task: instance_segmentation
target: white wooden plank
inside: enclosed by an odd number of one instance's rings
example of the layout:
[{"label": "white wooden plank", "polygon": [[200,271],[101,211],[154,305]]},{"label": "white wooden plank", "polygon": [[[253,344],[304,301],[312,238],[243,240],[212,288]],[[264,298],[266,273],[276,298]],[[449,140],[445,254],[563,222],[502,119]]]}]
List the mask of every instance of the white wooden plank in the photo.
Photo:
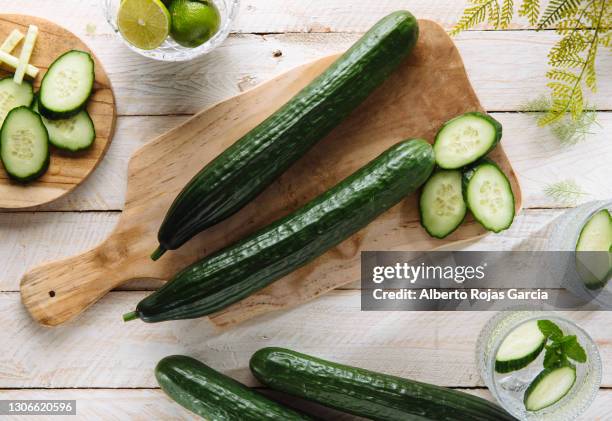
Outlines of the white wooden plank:
[{"label": "white wooden plank", "polygon": [[[70,389],[66,390],[16,389],[0,391],[0,399],[36,399],[77,400],[77,416],[54,416],[52,420],[63,421],[119,421],[127,419],[134,421],[165,420],[170,421],[181,421],[194,420],[198,418],[172,401],[160,389]],[[323,420],[344,421],[357,421],[357,417],[335,411],[310,402],[299,400],[280,393],[267,390],[258,390],[270,397],[286,404],[302,410]],[[612,391],[602,388],[589,410],[575,421],[582,421],[605,420],[612,405]],[[491,395],[486,389],[457,389],[492,401]],[[39,421],[41,416],[20,416],[18,420],[27,421]]]},{"label": "white wooden plank", "polygon": [[[0,262],[4,263],[0,277],[0,291],[17,291],[20,279],[26,271],[42,263],[72,256],[86,251],[103,241],[111,232],[119,219],[119,213],[100,213],[94,212],[66,213],[45,212],[41,213],[0,213],[0,237],[2,241],[0,248]],[[473,250],[502,250],[519,249],[523,250],[546,249],[548,231],[562,210],[525,210],[516,220],[511,229],[499,234],[492,234],[462,247]],[[122,289],[155,289],[161,284],[155,281],[143,280],[123,286]]]},{"label": "white wooden plank", "polygon": [[[548,184],[569,178],[573,179],[589,193],[583,200],[604,199],[612,196],[612,183],[604,181],[612,179],[612,168],[609,164],[609,158],[612,154],[612,142],[607,141],[606,134],[612,132],[612,112],[599,112],[599,126],[593,126],[592,133],[586,141],[572,147],[564,147],[551,133],[549,128],[539,128],[530,115],[511,113],[492,113],[504,126],[503,145],[522,183],[524,207],[554,207],[560,205],[544,195],[543,189]],[[115,138],[105,158],[89,179],[71,193],[57,201],[36,210],[121,210],[124,205],[128,161],[135,150],[147,142],[185,120],[188,116],[162,116],[136,117],[119,117]]]},{"label": "white wooden plank", "polygon": [[[298,33],[263,35],[241,34],[232,35],[223,45],[207,56],[185,63],[161,63],[140,57],[123,45],[121,41],[108,32],[108,27],[97,14],[101,6],[90,6],[81,16],[73,11],[64,14],[79,20],[68,26],[77,31],[100,58],[113,84],[120,114],[140,115],[157,114],[191,114],[300,64],[346,49],[360,36],[356,33]],[[514,31],[471,31],[457,37],[457,44],[462,54],[471,80],[486,109],[506,111],[518,109],[522,103],[546,91],[547,52],[558,38],[554,32]],[[590,103],[601,109],[612,109],[612,81],[603,77],[604,71],[612,65],[612,56],[602,50],[597,65],[601,74],[598,93],[590,96]],[[88,34],[86,25],[96,25],[96,31]],[[71,2],[65,2],[53,10],[54,14]],[[283,52],[279,58],[273,55],[277,50]],[[82,8],[80,3],[74,7]]]},{"label": "white wooden plank", "polygon": [[[419,18],[436,20],[447,29],[451,28],[461,15],[467,3],[465,0],[335,0],[250,0],[242,1],[237,19],[232,26],[232,32],[237,33],[321,32],[364,32],[383,16],[397,10],[409,10]],[[5,13],[19,13],[38,16],[59,22],[80,36],[95,34],[104,35],[111,33],[111,29],[105,20],[100,0],[70,0],[59,2],[48,0],[21,0],[17,2],[6,0],[0,0],[0,9]],[[526,19],[516,14],[510,29],[533,29]],[[487,24],[481,24],[477,28],[493,28]],[[543,0],[541,4],[546,5],[548,0]]]},{"label": "white wooden plank", "polygon": [[[333,33],[300,34],[234,35],[209,55],[186,63],[177,64],[155,62],[139,57],[115,40],[108,37],[92,38],[86,40],[100,57],[111,79],[118,101],[119,114],[163,114],[192,113],[275,76],[291,68],[323,56],[343,51],[359,38],[359,34]],[[456,42],[464,60],[470,79],[485,108],[494,111],[510,111],[519,109],[524,102],[546,92],[547,53],[558,37],[552,32],[537,33],[532,31],[476,31],[459,35]],[[597,64],[601,76],[597,94],[588,96],[590,103],[600,109],[612,109],[612,81],[604,77],[605,69],[612,67],[612,55],[602,51]],[[273,55],[278,51],[283,52],[279,58]]]},{"label": "white wooden plank", "polygon": [[[283,346],[339,362],[441,385],[463,387],[482,386],[475,363],[474,346],[480,330],[491,316],[492,312],[360,312],[360,292],[354,291],[334,291],[316,300],[293,309],[267,315],[225,331],[218,332],[204,319],[147,324],[139,321],[123,323],[121,314],[132,309],[146,292],[112,292],[73,323],[52,329],[42,327],[31,320],[20,302],[18,293],[0,293],[0,343],[11,343],[0,355],[0,388],[119,387],[156,387],[153,369],[158,360],[170,354],[184,354],[193,356],[249,385],[255,384],[247,366],[249,357],[257,350],[266,346]],[[575,312],[568,315],[588,331],[598,344],[603,361],[609,361],[612,356],[612,345],[609,340],[610,312]],[[603,386],[612,386],[612,366],[603,364]]]}]

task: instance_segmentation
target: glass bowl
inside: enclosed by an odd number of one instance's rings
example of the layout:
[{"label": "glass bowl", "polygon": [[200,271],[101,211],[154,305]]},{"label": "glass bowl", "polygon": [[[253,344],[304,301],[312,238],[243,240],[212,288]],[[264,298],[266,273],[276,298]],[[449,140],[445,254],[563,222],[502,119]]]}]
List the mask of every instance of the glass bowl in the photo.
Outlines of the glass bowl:
[{"label": "glass bowl", "polygon": [[143,56],[161,61],[175,62],[186,61],[190,60],[208,53],[221,44],[227,37],[230,31],[231,25],[237,16],[240,0],[211,0],[219,11],[220,17],[220,24],[219,29],[213,37],[198,47],[193,48],[189,48],[182,46],[177,43],[169,36],[160,47],[152,50],[143,50],[136,47],[125,40],[121,34],[117,26],[117,14],[121,0],[103,0],[102,5],[105,17],[115,33],[130,49]]},{"label": "glass bowl", "polygon": [[[574,421],[589,408],[599,391],[602,379],[602,364],[600,355],[596,344],[586,331],[569,319],[556,312],[517,311],[498,313],[489,320],[480,333],[476,348],[476,362],[482,378],[487,387],[502,407],[515,417],[523,421]],[[528,321],[543,319],[551,320],[567,334],[576,335],[587,355],[587,362],[576,365],[577,375],[576,382],[568,394],[555,404],[535,412],[526,411],[523,402],[524,392],[537,374],[543,369],[542,363],[545,352],[541,352],[537,359],[525,368],[508,373],[500,374],[495,371],[495,356],[503,340],[517,327]]]}]

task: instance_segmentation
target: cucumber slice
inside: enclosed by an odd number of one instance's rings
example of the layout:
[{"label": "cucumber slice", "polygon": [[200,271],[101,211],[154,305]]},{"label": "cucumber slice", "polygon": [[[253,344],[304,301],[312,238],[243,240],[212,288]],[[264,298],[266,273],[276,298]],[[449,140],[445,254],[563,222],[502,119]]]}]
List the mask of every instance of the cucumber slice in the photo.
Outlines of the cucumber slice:
[{"label": "cucumber slice", "polygon": [[33,100],[34,96],[33,88],[31,84],[27,82],[24,82],[20,85],[14,82],[12,77],[8,77],[6,78],[0,79],[0,127],[1,127],[7,115],[13,109],[22,106],[30,106]]},{"label": "cucumber slice", "polygon": [[568,364],[550,368],[544,369],[532,382],[527,389],[524,396],[524,400],[525,408],[529,411],[537,411],[550,406],[554,404],[566,396],[573,386],[576,380],[576,370],[574,366]]},{"label": "cucumber slice", "polygon": [[[41,115],[42,120],[48,132],[50,143],[54,146],[59,149],[75,152],[81,151],[89,148],[93,143],[96,136],[95,127],[91,118],[85,109],[74,116],[66,119],[56,120],[50,120]],[[39,112],[38,101],[34,102],[33,111]]]},{"label": "cucumber slice", "polygon": [[612,274],[612,216],[607,209],[603,209],[591,216],[582,229],[579,236],[576,247],[576,268],[578,273],[584,282],[586,287],[590,289],[598,289],[604,287],[609,280]]},{"label": "cucumber slice", "polygon": [[76,50],[71,50],[61,56],[52,63],[42,81],[39,96],[39,106],[41,115],[49,119],[64,119],[78,114],[85,106],[92,92],[95,77],[94,70],[94,61],[88,53]]},{"label": "cucumber slice", "polygon": [[467,207],[464,200],[462,192],[462,175],[460,171],[456,170],[440,170],[433,174],[426,183],[421,194],[419,204],[420,216],[421,224],[430,235],[437,238],[444,238],[454,231],[463,221],[467,211]]},{"label": "cucumber slice", "polygon": [[486,229],[497,233],[506,229],[512,224],[515,213],[515,204],[514,197],[509,180],[496,164],[489,160],[483,160],[464,173],[463,178],[463,191],[467,205],[476,220]]},{"label": "cucumber slice", "polygon": [[475,162],[483,157],[495,147],[502,137],[502,127],[500,123],[488,115],[478,112],[469,112],[456,117],[445,123],[437,133],[433,147],[438,166],[444,169],[457,169]]},{"label": "cucumber slice", "polygon": [[546,343],[546,337],[539,328],[536,320],[524,323],[512,331],[504,340],[497,351],[495,363],[495,371],[499,373],[506,373],[524,368],[536,359],[544,348]]},{"label": "cucumber slice", "polygon": [[5,168],[11,178],[24,182],[38,178],[47,170],[50,157],[49,152],[47,131],[39,115],[27,107],[23,106],[13,109],[7,116],[0,132],[0,157]]}]

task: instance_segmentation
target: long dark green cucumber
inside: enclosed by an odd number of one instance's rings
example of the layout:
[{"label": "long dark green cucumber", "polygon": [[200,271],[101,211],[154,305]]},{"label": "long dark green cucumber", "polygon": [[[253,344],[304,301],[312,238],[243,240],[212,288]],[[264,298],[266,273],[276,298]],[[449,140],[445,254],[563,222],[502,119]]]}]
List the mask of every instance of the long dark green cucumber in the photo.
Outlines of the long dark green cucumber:
[{"label": "long dark green cucumber", "polygon": [[459,391],[331,362],[282,348],[265,348],[255,352],[250,361],[250,368],[255,377],[266,386],[368,419],[384,421],[427,420],[466,421],[508,421],[516,419],[498,406],[484,399]]},{"label": "long dark green cucumber", "polygon": [[397,11],[383,18],[324,72],[277,111],[205,166],[184,188],[177,197],[167,213],[158,233],[159,247],[151,256],[155,260],[165,252],[179,247],[199,232],[229,217],[248,203],[336,126],[391,74],[411,51],[418,38],[418,25],[413,15],[406,11]]},{"label": "long dark green cucumber", "polygon": [[160,386],[167,395],[182,406],[196,414],[208,420],[221,421],[233,421],[237,420],[252,421],[268,420],[287,421],[304,421],[312,419],[269,399],[236,381],[214,370],[201,362],[190,357],[179,355],[163,358],[156,366],[155,375]]},{"label": "long dark green cucumber", "polygon": [[364,227],[379,215],[401,201],[404,197],[413,192],[427,180],[434,167],[434,157],[432,148],[426,141],[418,139],[400,142],[329,190],[286,217],[280,219],[250,236],[194,264],[180,272],[169,282],[139,303],[135,312],[125,314],[124,319],[129,320],[139,317],[146,322],[193,318],[210,314],[246,297],[314,259]]}]

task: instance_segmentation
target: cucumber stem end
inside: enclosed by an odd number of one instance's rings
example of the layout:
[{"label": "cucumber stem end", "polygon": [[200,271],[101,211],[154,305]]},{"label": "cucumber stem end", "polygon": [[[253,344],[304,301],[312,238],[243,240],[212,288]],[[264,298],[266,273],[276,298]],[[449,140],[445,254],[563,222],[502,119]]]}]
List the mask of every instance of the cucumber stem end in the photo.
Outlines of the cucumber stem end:
[{"label": "cucumber stem end", "polygon": [[134,311],[123,314],[123,318],[124,322],[128,322],[135,319],[139,318],[139,315],[137,311]]},{"label": "cucumber stem end", "polygon": [[158,260],[167,250],[162,246],[160,245],[151,255],[151,259],[154,261]]}]

